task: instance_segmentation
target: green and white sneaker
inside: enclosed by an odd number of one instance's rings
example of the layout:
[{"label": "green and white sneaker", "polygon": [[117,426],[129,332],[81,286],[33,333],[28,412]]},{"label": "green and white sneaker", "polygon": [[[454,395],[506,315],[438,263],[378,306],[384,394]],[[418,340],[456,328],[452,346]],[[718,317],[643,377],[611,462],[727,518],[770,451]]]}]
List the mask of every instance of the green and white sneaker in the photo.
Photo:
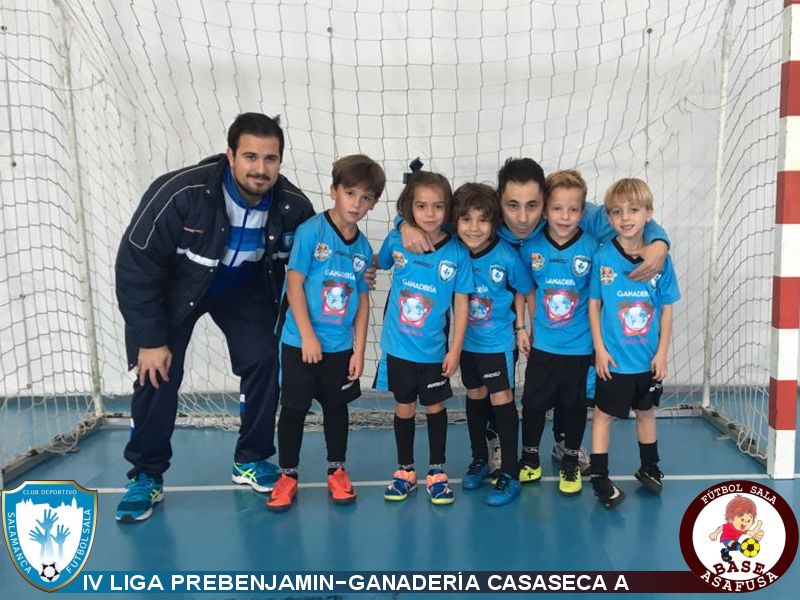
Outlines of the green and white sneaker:
[{"label": "green and white sneaker", "polygon": [[277,466],[264,459],[252,462],[242,463],[233,462],[232,481],[238,484],[251,486],[255,490],[262,493],[271,492],[280,475],[280,471]]}]

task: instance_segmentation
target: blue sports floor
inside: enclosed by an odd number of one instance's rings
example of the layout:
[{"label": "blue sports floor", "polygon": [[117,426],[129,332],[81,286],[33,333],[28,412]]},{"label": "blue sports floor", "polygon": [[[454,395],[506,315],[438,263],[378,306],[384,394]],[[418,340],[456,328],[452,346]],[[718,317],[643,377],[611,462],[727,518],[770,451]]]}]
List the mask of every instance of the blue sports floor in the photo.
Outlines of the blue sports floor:
[{"label": "blue sports floor", "polygon": [[[467,493],[455,482],[456,503],[440,508],[430,504],[423,488],[406,502],[396,504],[383,501],[382,491],[396,463],[392,430],[355,430],[350,435],[348,469],[359,493],[355,505],[337,507],[329,501],[326,487],[323,433],[305,432],[300,474],[301,488],[295,506],[287,513],[273,514],[264,509],[265,496],[230,483],[230,467],[235,434],[215,430],[177,429],[173,440],[175,457],[166,477],[166,499],[148,522],[119,526],[113,519],[128,467],[121,454],[129,431],[121,428],[105,428],[85,439],[77,452],[51,459],[25,474],[24,479],[71,479],[100,492],[97,534],[85,570],[265,570],[269,571],[338,570],[592,570],[687,570],[678,545],[678,529],[685,508],[696,495],[714,482],[730,479],[759,479],[777,491],[800,515],[800,481],[770,481],[761,465],[719,437],[713,426],[695,418],[663,418],[658,421],[662,467],[667,475],[663,496],[654,497],[641,490],[632,476],[639,464],[633,422],[615,422],[610,462],[612,476],[627,493],[626,503],[614,511],[599,506],[587,481],[582,494],[568,499],[557,492],[555,463],[545,460],[545,482],[524,485],[520,499],[507,507],[491,508],[483,504],[488,488]],[[0,599],[44,597],[21,578],[4,549],[0,558]],[[466,425],[455,424],[448,431],[448,474],[460,479],[469,461]],[[780,599],[796,598],[800,583],[799,559],[779,581],[752,596]],[[427,435],[423,427],[416,434],[417,463],[421,471],[427,463]],[[236,598],[344,598],[298,591],[291,595],[244,594]],[[382,597],[423,598],[423,594],[388,594]],[[201,594],[181,597],[234,597],[230,594]],[[546,435],[542,455],[549,456],[551,439]],[[379,597],[374,594],[352,594],[348,598]],[[22,479],[6,482],[7,490],[20,484]]]}]

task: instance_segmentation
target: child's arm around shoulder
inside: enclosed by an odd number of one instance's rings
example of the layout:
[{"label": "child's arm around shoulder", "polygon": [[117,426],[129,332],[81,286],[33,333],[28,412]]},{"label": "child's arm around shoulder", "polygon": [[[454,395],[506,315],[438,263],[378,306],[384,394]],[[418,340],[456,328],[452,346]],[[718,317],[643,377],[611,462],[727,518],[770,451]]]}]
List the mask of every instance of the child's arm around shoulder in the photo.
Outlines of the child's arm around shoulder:
[{"label": "child's arm around shoulder", "polygon": [[384,240],[378,253],[374,258],[375,267],[384,270],[390,269],[394,262],[393,255],[393,248],[399,237],[399,233],[395,230],[391,230]]}]

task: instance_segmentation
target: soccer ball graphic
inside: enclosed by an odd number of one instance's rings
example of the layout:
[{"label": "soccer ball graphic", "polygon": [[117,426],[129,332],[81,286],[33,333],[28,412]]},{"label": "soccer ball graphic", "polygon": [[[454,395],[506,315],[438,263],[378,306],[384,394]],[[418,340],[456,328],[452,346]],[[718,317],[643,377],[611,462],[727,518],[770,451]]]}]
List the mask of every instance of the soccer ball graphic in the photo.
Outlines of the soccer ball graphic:
[{"label": "soccer ball graphic", "polygon": [[758,541],[753,538],[747,538],[741,545],[741,553],[748,558],[752,558],[758,555],[760,549],[760,545]]},{"label": "soccer ball graphic", "polygon": [[56,567],[56,565],[53,561],[53,563],[43,563],[40,572],[40,576],[44,581],[51,582],[57,580],[60,574]]}]

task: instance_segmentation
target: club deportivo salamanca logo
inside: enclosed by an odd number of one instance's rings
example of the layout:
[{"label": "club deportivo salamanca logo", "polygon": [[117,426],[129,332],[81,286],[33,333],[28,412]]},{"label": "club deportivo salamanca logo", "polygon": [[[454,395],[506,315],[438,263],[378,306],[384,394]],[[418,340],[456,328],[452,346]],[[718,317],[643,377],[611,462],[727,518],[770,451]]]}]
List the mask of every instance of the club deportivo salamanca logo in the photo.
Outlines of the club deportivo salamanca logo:
[{"label": "club deportivo salamanca logo", "polygon": [[44,591],[51,592],[63,588],[76,578],[84,566],[89,555],[94,538],[98,500],[96,491],[87,489],[72,481],[26,481],[17,488],[2,492],[2,505],[3,527],[7,547],[17,570],[30,584]]},{"label": "club deportivo salamanca logo", "polygon": [[680,530],[680,544],[685,559],[690,568],[713,590],[721,592],[744,592],[758,590],[776,581],[787,571],[795,556],[798,545],[798,527],[796,519],[788,503],[772,489],[760,483],[742,480],[719,483],[705,490],[692,501],[683,518]]}]

